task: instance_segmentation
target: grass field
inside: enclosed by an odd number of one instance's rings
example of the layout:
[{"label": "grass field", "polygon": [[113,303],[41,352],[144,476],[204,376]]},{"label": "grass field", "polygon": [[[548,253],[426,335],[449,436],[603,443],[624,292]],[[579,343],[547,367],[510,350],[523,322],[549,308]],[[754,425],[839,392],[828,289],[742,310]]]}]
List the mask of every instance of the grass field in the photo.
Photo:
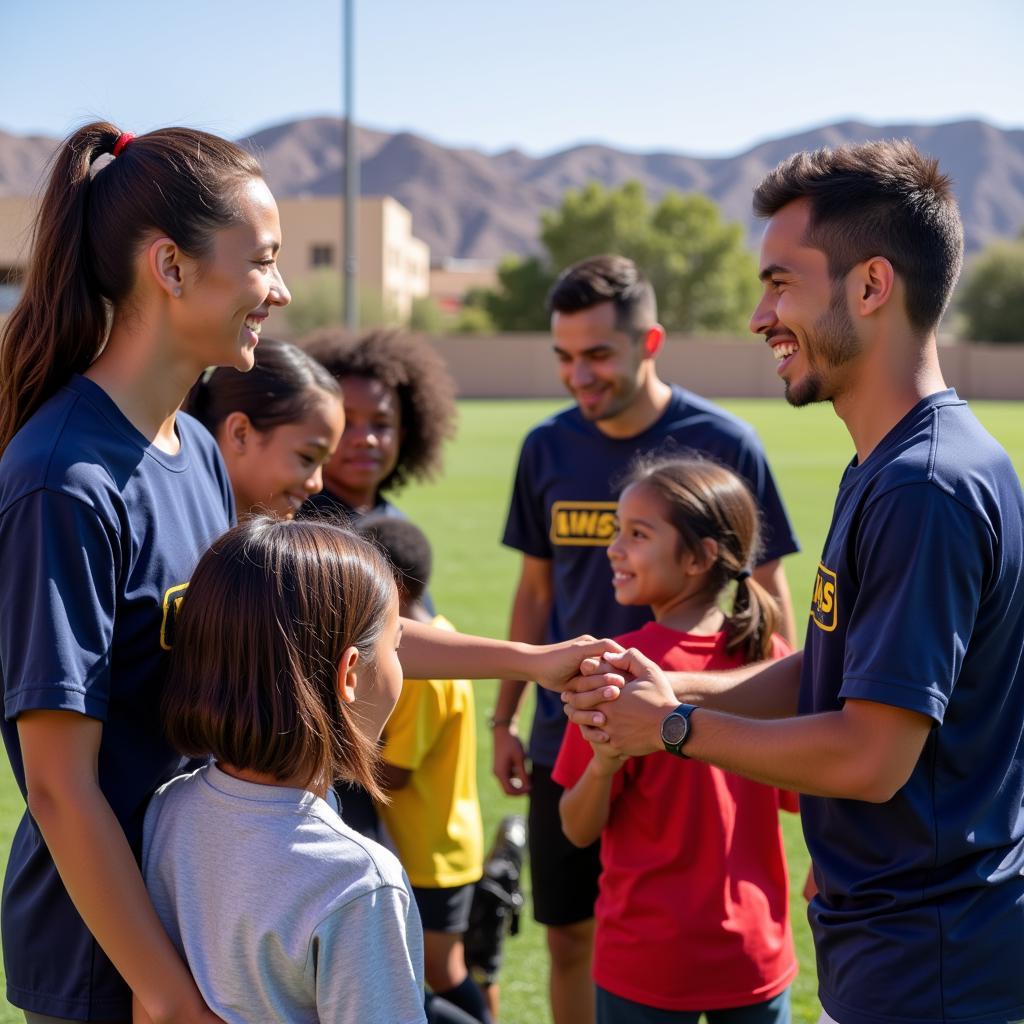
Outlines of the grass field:
[{"label": "grass field", "polygon": [[[448,452],[445,478],[435,485],[413,488],[399,496],[399,504],[426,530],[435,547],[435,576],[431,588],[438,607],[463,631],[502,636],[518,568],[517,556],[499,544],[519,442],[529,427],[561,403],[540,401],[498,402],[469,401],[460,404],[459,436]],[[852,453],[849,437],[829,406],[791,410],[780,400],[736,400],[721,403],[753,424],[763,440],[803,549],[785,562],[797,612],[810,606],[810,590],[841,472]],[[546,1003],[546,960],[542,930],[525,917],[521,934],[507,943],[503,979],[503,1021],[507,1024],[544,1024],[550,1020]],[[794,988],[794,1020],[800,1024],[817,1021],[814,962],[800,890],[808,863],[797,819],[786,814],[784,824],[793,890],[791,905],[801,971]],[[502,814],[525,809],[523,802],[503,795],[490,773],[490,736],[483,722],[493,705],[494,683],[481,683],[476,693],[479,728],[479,780],[486,831],[489,837]],[[1019,474],[1024,474],[1024,406],[1020,403],[978,403],[973,404],[975,412],[1012,455]],[[6,859],[10,838],[24,807],[5,760],[0,771],[0,857]],[[0,1010],[0,1024],[24,1020],[20,1013],[4,1003]]]}]

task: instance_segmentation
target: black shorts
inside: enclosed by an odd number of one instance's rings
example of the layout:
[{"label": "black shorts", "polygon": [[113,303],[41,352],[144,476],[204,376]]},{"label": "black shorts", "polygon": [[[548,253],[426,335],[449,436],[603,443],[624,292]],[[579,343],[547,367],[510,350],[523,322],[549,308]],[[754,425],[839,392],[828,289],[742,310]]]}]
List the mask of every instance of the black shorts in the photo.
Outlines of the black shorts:
[{"label": "black shorts", "polygon": [[448,888],[422,887],[412,886],[412,890],[419,912],[424,930],[454,934],[464,934],[468,927],[475,883],[470,883],[465,885]]},{"label": "black shorts", "polygon": [[582,849],[573,845],[562,832],[559,810],[559,801],[564,789],[552,780],[550,767],[534,764],[531,771],[531,787],[529,796],[528,839],[535,920],[546,926],[565,926],[593,918],[600,872],[600,841]]}]

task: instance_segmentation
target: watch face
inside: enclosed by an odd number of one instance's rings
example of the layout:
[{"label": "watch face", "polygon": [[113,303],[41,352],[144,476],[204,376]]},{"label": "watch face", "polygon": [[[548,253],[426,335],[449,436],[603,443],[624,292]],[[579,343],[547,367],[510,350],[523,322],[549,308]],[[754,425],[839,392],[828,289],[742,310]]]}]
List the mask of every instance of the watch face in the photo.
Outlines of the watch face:
[{"label": "watch face", "polygon": [[687,735],[689,724],[684,716],[677,713],[672,713],[663,721],[661,731],[663,742],[669,745],[676,745],[682,742]]}]

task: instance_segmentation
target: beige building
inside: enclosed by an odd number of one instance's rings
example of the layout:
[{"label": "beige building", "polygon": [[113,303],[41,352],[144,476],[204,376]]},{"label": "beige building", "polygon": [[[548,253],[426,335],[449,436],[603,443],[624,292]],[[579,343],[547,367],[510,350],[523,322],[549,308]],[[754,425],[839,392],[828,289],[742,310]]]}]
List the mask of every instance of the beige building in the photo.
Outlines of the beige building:
[{"label": "beige building", "polygon": [[448,259],[439,266],[430,269],[429,294],[443,313],[457,314],[462,307],[466,294],[476,288],[493,289],[498,285],[497,265],[492,261],[465,259]]},{"label": "beige building", "polygon": [[[364,197],[360,199],[357,232],[357,260],[361,300],[382,311],[384,321],[397,324],[408,322],[414,298],[427,296],[430,282],[429,249],[426,243],[412,235],[412,213],[393,198],[386,197]],[[285,280],[292,287],[318,273],[333,273],[337,278],[339,293],[342,288],[341,263],[344,204],[339,197],[287,198],[279,202],[284,243],[278,261]],[[4,320],[17,299],[28,258],[31,227],[38,199],[31,197],[0,197],[0,322]]]},{"label": "beige building", "polygon": [[[380,304],[385,320],[398,324],[408,322],[414,299],[428,296],[430,268],[429,246],[412,234],[412,216],[409,210],[392,197],[361,197],[357,227],[357,269],[361,301]],[[284,280],[291,286],[319,272],[334,271],[342,288],[341,263],[344,202],[338,197],[305,197],[279,200],[283,239],[279,264]]]},{"label": "beige building", "polygon": [[0,324],[4,321],[14,305],[20,293],[31,241],[32,222],[36,206],[35,200],[18,197],[0,197]]}]

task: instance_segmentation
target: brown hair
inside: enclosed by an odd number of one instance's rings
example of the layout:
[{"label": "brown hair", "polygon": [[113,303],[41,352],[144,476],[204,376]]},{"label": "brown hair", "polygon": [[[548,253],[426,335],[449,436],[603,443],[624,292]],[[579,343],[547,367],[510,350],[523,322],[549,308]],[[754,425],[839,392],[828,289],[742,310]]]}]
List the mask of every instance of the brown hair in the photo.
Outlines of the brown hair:
[{"label": "brown hair", "polygon": [[379,381],[396,392],[399,401],[402,433],[396,467],[379,485],[380,492],[399,489],[411,479],[422,481],[434,478],[441,468],[443,442],[454,435],[456,414],[454,383],[441,357],[422,339],[394,330],[378,330],[356,337],[328,328],[313,333],[303,341],[303,348],[338,380],[347,376]]},{"label": "brown hair", "polygon": [[632,260],[620,255],[608,254],[586,259],[570,266],[561,273],[549,293],[547,301],[549,313],[577,313],[607,302],[614,304],[616,328],[635,335],[645,331],[657,324],[657,304],[653,286]]},{"label": "brown hair", "polygon": [[949,177],[940,173],[937,160],[923,156],[908,139],[870,142],[794,154],[768,173],[754,191],[753,206],[757,216],[770,217],[791,202],[803,198],[810,199],[811,213],[806,244],[825,252],[832,280],[840,280],[858,263],[876,256],[887,258],[904,283],[907,315],[912,326],[925,335],[936,327],[945,309],[963,263],[963,229]]},{"label": "brown hair", "polygon": [[246,372],[230,367],[219,367],[205,372],[186,396],[183,409],[200,420],[214,436],[231,412],[243,412],[257,431],[264,433],[282,425],[298,422],[317,407],[325,393],[341,401],[341,390],[335,378],[318,362],[290,343],[267,338],[261,340],[255,351],[253,368]]},{"label": "brown hair", "polygon": [[32,250],[24,290],[0,338],[0,453],[35,410],[74,374],[85,371],[105,344],[111,308],[126,300],[134,284],[136,255],[148,231],[166,234],[189,255],[199,259],[208,253],[214,231],[231,223],[237,216],[235,201],[239,185],[262,174],[257,160],[236,145],[204,132],[183,128],[166,128],[135,138],[104,166],[95,163],[99,157],[112,153],[121,131],[108,122],[93,122],[73,133],[56,152],[34,227]]},{"label": "brown hair", "polygon": [[339,698],[337,675],[344,651],[352,645],[359,651],[360,665],[370,665],[396,591],[389,565],[373,546],[346,529],[326,523],[254,517],[228,531],[203,555],[187,590],[178,622],[163,710],[166,733],[172,745],[187,756],[212,756],[237,768],[268,774],[280,779],[302,777],[308,786],[329,784],[339,779],[357,782],[378,800],[382,798],[377,772],[376,743],[359,728],[358,713]]},{"label": "brown hair", "polygon": [[698,457],[670,457],[654,455],[638,460],[624,486],[640,485],[648,488],[664,501],[667,518],[679,534],[680,551],[695,551],[705,537],[714,539],[718,546],[717,560],[709,571],[708,590],[716,600],[732,580],[737,581],[733,605],[726,618],[726,651],[740,651],[747,663],[771,657],[773,636],[782,621],[779,607],[772,597],[750,574],[760,550],[760,522],[756,504],[746,484],[731,470],[710,460]]}]

